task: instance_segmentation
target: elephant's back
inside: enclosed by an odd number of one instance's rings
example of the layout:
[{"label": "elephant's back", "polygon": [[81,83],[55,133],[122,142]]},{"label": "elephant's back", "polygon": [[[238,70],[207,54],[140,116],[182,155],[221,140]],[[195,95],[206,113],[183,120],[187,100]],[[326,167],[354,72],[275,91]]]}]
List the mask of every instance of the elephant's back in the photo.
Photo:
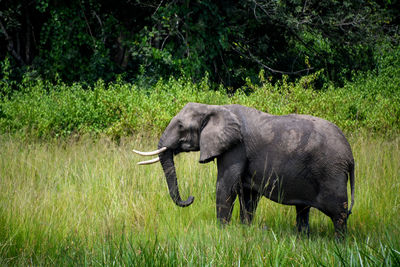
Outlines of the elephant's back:
[{"label": "elephant's back", "polygon": [[267,172],[275,172],[283,176],[302,176],[316,177],[333,170],[342,172],[347,171],[354,162],[350,146],[344,135],[336,125],[326,120],[311,116],[294,114],[283,116],[270,116],[265,119],[265,123],[261,123],[254,127],[253,132],[249,132],[244,139],[247,143],[246,147],[249,161],[251,166],[255,169],[261,166],[266,167]]},{"label": "elephant's back", "polygon": [[291,114],[289,115],[268,117],[268,123],[260,125],[260,130],[262,135],[267,137],[265,143],[277,145],[276,149],[280,150],[288,154],[292,154],[296,152],[301,153],[315,153],[323,156],[336,157],[333,155],[348,156],[352,154],[350,146],[342,131],[333,123],[324,119],[308,115]]}]

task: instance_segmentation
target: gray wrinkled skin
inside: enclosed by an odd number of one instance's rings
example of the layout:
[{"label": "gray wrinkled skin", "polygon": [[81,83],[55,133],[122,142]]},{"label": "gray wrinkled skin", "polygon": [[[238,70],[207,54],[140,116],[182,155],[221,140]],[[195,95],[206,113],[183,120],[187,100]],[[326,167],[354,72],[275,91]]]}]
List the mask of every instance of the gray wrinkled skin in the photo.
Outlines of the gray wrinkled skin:
[{"label": "gray wrinkled skin", "polygon": [[[251,222],[260,197],[264,196],[278,203],[295,206],[297,214],[296,220],[298,231],[309,233],[309,210],[313,207],[323,212],[332,219],[337,235],[343,235],[346,229],[346,222],[354,201],[354,160],[350,146],[340,129],[332,123],[320,118],[304,115],[293,114],[284,116],[273,116],[254,109],[238,105],[217,106],[194,103],[188,103],[171,121],[161,137],[158,147],[168,147],[166,151],[160,154],[160,160],[165,173],[171,197],[178,206],[189,206],[195,198],[189,197],[185,202],[180,198],[173,159],[173,155],[183,152],[200,151],[200,163],[205,163],[217,159],[218,174],[216,186],[216,201],[217,217],[223,224],[230,221],[235,198],[239,195],[241,221],[246,224]],[[350,176],[352,203],[348,211],[347,182]]]}]

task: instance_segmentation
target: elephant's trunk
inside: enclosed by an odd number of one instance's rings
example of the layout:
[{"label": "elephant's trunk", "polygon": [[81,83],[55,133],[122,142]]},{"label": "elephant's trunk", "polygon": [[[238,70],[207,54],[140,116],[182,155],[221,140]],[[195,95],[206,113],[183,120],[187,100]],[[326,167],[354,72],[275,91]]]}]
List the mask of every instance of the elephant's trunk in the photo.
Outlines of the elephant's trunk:
[{"label": "elephant's trunk", "polygon": [[177,205],[181,207],[185,207],[190,205],[193,203],[194,197],[190,195],[186,201],[182,200],[179,192],[176,173],[173,158],[173,152],[169,149],[159,154],[160,162],[164,171],[166,178],[169,190],[170,195],[173,200],[176,204]]}]

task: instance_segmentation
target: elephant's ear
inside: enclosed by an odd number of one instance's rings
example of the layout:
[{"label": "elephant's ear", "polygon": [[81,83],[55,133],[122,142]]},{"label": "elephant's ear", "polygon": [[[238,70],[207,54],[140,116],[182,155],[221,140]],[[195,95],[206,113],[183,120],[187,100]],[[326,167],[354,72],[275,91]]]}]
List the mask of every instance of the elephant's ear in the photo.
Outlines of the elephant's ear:
[{"label": "elephant's ear", "polygon": [[242,141],[242,139],[240,127],[240,123],[236,115],[224,107],[216,107],[206,116],[203,122],[202,129],[200,136],[200,163],[206,163],[212,160],[216,157],[220,155],[227,150],[232,146]]}]

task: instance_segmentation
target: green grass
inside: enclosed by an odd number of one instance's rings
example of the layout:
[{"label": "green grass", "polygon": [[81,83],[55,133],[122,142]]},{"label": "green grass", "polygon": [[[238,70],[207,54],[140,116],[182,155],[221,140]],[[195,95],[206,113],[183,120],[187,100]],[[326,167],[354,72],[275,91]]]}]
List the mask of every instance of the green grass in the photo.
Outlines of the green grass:
[{"label": "green grass", "polygon": [[356,161],[356,202],[348,223],[348,238],[341,242],[335,241],[333,227],[328,217],[313,208],[310,215],[311,233],[309,238],[297,234],[295,230],[295,212],[293,207],[280,205],[262,198],[252,226],[242,226],[239,221],[238,203],[236,203],[231,224],[222,229],[217,223],[215,213],[215,197],[216,167],[215,163],[203,165],[197,163],[198,153],[179,155],[176,160],[179,187],[183,196],[195,195],[195,202],[188,208],[178,208],[170,199],[160,164],[142,167],[135,164],[142,159],[132,153],[131,148],[144,149],[155,148],[157,140],[153,138],[141,137],[134,139],[123,138],[118,146],[107,138],[36,142],[28,142],[2,135],[0,142],[0,265],[113,265],[166,266],[187,265],[202,266],[299,265],[303,266],[316,265],[336,266],[341,265],[400,265],[400,139],[369,138],[359,135],[350,138]]}]

